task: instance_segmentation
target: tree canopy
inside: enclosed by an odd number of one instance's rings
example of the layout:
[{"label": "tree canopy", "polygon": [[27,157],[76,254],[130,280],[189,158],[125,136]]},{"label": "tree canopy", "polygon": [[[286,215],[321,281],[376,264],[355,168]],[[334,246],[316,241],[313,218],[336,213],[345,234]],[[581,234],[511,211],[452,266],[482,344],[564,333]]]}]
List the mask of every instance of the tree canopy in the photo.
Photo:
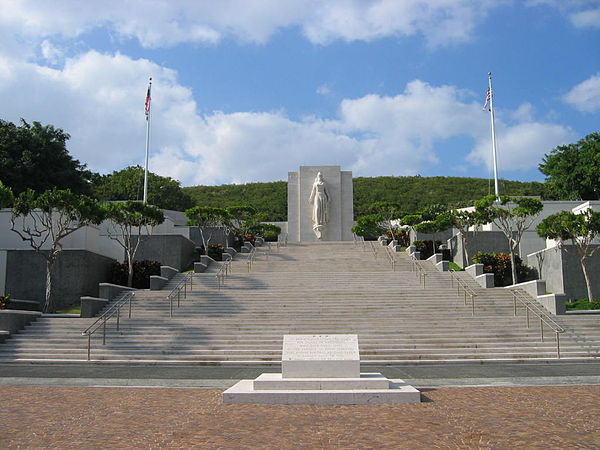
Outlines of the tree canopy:
[{"label": "tree canopy", "polygon": [[545,197],[557,200],[595,200],[600,199],[600,133],[591,133],[576,143],[557,147],[544,157],[538,168],[546,177],[545,187],[546,191]]},{"label": "tree canopy", "polygon": [[[93,193],[100,201],[134,200],[140,200],[143,195],[144,168],[138,166],[131,166],[119,171],[115,171],[109,175],[100,176],[94,181]],[[193,206],[194,202],[180,187],[180,182],[169,177],[165,177],[149,172],[148,177],[148,203],[163,209],[183,211]]]},{"label": "tree canopy", "polygon": [[39,122],[28,123],[22,119],[19,126],[0,119],[0,177],[6,186],[10,187],[15,194],[31,189],[39,193],[55,188],[62,189],[69,189],[76,193],[89,193],[90,189],[89,182],[92,176],[91,172],[85,169],[86,166],[71,156],[66,148],[66,144],[70,136],[62,130],[51,125],[43,125]]}]

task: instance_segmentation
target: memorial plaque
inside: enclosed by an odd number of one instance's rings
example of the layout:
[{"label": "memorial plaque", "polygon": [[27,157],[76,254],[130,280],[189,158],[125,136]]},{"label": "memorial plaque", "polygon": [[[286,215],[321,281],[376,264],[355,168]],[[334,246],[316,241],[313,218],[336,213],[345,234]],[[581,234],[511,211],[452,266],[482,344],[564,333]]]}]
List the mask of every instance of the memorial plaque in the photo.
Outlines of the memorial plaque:
[{"label": "memorial plaque", "polygon": [[360,378],[360,361],[357,335],[285,335],[283,342],[282,365],[282,378]]}]

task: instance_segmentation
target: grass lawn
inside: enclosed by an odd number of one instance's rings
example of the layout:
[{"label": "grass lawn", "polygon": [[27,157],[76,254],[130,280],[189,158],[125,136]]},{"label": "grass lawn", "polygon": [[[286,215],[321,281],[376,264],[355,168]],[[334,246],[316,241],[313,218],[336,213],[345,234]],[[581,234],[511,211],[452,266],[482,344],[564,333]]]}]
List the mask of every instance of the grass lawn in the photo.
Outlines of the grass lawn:
[{"label": "grass lawn", "polygon": [[81,306],[79,305],[75,306],[73,306],[69,308],[55,311],[58,314],[80,314],[81,312]]},{"label": "grass lawn", "polygon": [[449,268],[450,270],[459,271],[464,271],[464,269],[460,267],[455,263],[451,261],[449,261]]},{"label": "grass lawn", "polygon": [[581,310],[596,310],[600,309],[600,300],[595,300],[590,302],[586,299],[582,299],[571,302],[566,302],[566,311]]}]

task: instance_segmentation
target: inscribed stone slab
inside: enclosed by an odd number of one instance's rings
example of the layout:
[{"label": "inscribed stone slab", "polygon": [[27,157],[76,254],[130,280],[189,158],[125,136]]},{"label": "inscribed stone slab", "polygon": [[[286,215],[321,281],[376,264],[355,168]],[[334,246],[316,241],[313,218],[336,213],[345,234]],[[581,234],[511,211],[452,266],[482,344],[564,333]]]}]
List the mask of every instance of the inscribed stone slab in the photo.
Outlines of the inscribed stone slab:
[{"label": "inscribed stone slab", "polygon": [[282,364],[282,378],[360,378],[360,361],[357,335],[285,335],[283,341]]}]

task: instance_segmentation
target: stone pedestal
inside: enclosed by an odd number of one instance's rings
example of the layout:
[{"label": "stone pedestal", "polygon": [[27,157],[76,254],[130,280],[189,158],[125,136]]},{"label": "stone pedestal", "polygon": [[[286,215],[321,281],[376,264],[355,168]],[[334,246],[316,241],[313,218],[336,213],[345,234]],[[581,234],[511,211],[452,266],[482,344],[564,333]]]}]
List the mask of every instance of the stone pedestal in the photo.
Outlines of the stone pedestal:
[{"label": "stone pedestal", "polygon": [[420,402],[420,392],[416,389],[400,380],[390,380],[379,373],[360,373],[360,364],[357,335],[288,335],[284,337],[281,374],[264,373],[254,380],[242,380],[224,392],[222,397],[225,404],[380,404]]},{"label": "stone pedestal", "polygon": [[326,183],[330,199],[328,207],[329,221],[323,228],[321,232],[322,236],[320,240],[327,241],[352,241],[353,211],[353,194],[352,171],[341,171],[340,166],[301,166],[298,172],[288,172],[288,233],[290,241],[301,242],[319,241],[313,230],[312,215],[312,207],[309,202],[312,187],[317,173],[321,172]]}]

